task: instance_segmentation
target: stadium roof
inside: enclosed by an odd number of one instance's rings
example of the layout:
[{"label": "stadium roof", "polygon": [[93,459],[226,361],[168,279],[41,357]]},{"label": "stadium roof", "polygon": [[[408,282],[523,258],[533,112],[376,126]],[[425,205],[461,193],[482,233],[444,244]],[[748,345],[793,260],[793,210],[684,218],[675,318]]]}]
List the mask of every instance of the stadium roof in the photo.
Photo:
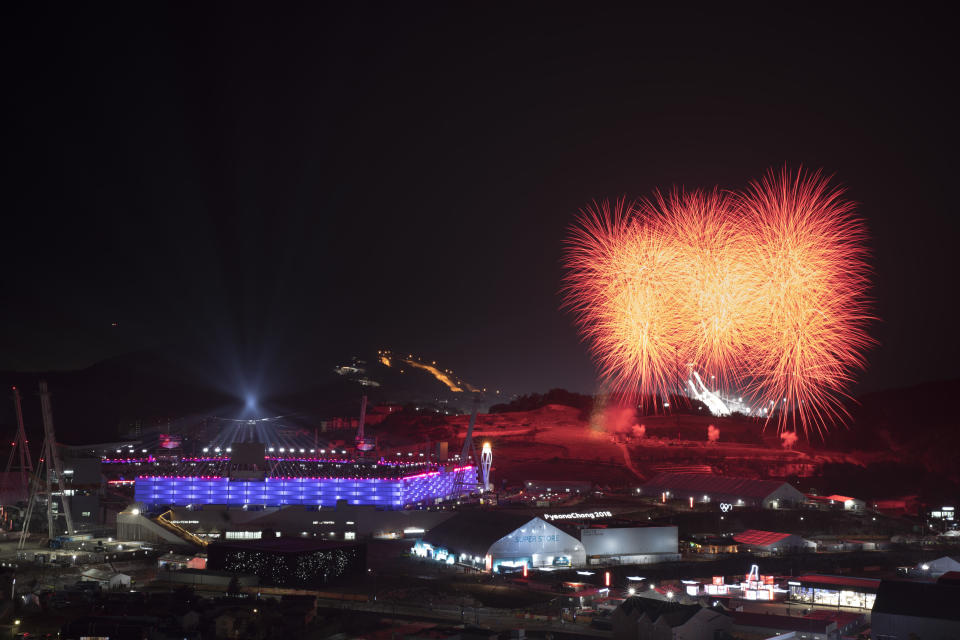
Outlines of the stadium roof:
[{"label": "stadium roof", "polygon": [[960,608],[956,607],[960,599],[960,585],[894,580],[883,580],[880,585],[872,611],[873,617],[879,613],[936,619],[960,621]]},{"label": "stadium roof", "polygon": [[662,488],[674,491],[702,493],[706,495],[715,494],[734,495],[759,499],[765,498],[785,485],[795,490],[792,486],[783,481],[754,479],[706,474],[684,473],[660,473],[642,486],[646,488],[658,489]]},{"label": "stadium roof", "polygon": [[735,534],[733,538],[737,543],[759,546],[768,546],[785,539],[791,537],[792,534],[757,530],[747,530],[739,534]]},{"label": "stadium roof", "polygon": [[424,541],[437,547],[442,547],[452,551],[471,553],[475,555],[485,554],[494,543],[531,521],[535,516],[527,512],[472,510],[459,511],[455,516],[432,528],[423,537]]}]

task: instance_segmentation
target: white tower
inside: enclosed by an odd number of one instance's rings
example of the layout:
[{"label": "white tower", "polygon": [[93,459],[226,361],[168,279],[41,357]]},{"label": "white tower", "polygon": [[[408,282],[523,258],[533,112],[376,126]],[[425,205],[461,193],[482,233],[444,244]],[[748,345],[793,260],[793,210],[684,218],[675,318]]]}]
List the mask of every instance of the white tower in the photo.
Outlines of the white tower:
[{"label": "white tower", "polygon": [[480,458],[482,474],[482,491],[490,491],[492,488],[489,481],[489,475],[492,462],[492,448],[490,442],[484,442]]}]

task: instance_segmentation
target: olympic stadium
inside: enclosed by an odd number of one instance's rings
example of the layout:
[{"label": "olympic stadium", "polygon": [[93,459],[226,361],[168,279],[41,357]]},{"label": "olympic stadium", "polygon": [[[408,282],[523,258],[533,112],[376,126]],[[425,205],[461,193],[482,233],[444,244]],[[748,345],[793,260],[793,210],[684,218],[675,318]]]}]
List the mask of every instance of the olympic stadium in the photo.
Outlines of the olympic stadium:
[{"label": "olympic stadium", "polygon": [[152,511],[178,506],[221,505],[251,509],[300,505],[308,507],[333,507],[342,501],[351,505],[370,505],[385,509],[399,509],[427,505],[468,494],[477,489],[477,468],[471,464],[424,462],[367,461],[328,457],[283,457],[263,455],[263,445],[237,443],[229,454],[206,457],[175,457],[105,458],[102,463],[112,484],[134,484],[134,500]]}]

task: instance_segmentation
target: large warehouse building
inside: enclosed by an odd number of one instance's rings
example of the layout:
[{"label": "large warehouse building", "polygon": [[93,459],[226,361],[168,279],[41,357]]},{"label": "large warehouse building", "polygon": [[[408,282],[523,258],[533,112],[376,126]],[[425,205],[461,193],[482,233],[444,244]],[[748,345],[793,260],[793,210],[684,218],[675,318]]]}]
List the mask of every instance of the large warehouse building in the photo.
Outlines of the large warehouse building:
[{"label": "large warehouse building", "polygon": [[425,534],[414,547],[415,554],[451,564],[458,563],[479,569],[500,572],[520,569],[524,566],[533,568],[552,567],[579,567],[586,564],[586,555],[583,544],[573,536],[538,517],[531,518],[529,514],[500,511],[462,511],[452,518],[438,525]]},{"label": "large warehouse building", "polygon": [[763,480],[692,473],[661,473],[642,486],[640,494],[665,501],[674,500],[688,501],[692,498],[695,503],[713,503],[734,507],[792,508],[801,506],[805,499],[805,495],[786,482],[771,480]]},{"label": "large warehouse building", "polygon": [[479,569],[498,572],[520,570],[525,566],[534,569],[613,564],[649,564],[657,562],[678,560],[678,529],[674,526],[626,527],[589,526],[581,528],[571,524],[559,526],[528,513],[503,511],[478,511],[460,511],[451,518],[429,530],[413,549],[418,555],[453,564],[463,564]]},{"label": "large warehouse building", "polygon": [[650,564],[659,562],[679,560],[678,545],[678,528],[674,526],[652,526],[650,527],[594,527],[581,529],[580,536],[589,564]]}]

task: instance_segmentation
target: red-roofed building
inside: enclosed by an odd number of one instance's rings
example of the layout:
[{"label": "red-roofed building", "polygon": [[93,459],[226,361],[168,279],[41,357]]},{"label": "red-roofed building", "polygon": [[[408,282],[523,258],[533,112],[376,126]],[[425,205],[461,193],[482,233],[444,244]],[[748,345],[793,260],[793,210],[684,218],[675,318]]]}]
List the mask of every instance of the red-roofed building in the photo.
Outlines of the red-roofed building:
[{"label": "red-roofed building", "polygon": [[866,624],[866,617],[864,613],[857,613],[845,611],[839,611],[828,609],[820,609],[812,611],[803,617],[807,619],[834,621],[837,625],[837,629],[842,636],[854,633]]},{"label": "red-roofed building", "polygon": [[862,500],[847,496],[835,494],[827,496],[823,496],[808,494],[806,497],[806,506],[823,510],[835,509],[856,512],[863,512],[866,508],[866,502]]},{"label": "red-roofed building", "polygon": [[734,633],[739,637],[745,637],[768,638],[772,636],[788,636],[792,633],[794,638],[804,638],[808,640],[834,640],[839,636],[837,623],[829,619],[812,619],[764,613],[732,611]]},{"label": "red-roofed building", "polygon": [[807,551],[816,551],[816,543],[807,540],[797,535],[785,533],[756,530],[748,530],[733,536],[733,538],[745,552],[785,553]]}]

